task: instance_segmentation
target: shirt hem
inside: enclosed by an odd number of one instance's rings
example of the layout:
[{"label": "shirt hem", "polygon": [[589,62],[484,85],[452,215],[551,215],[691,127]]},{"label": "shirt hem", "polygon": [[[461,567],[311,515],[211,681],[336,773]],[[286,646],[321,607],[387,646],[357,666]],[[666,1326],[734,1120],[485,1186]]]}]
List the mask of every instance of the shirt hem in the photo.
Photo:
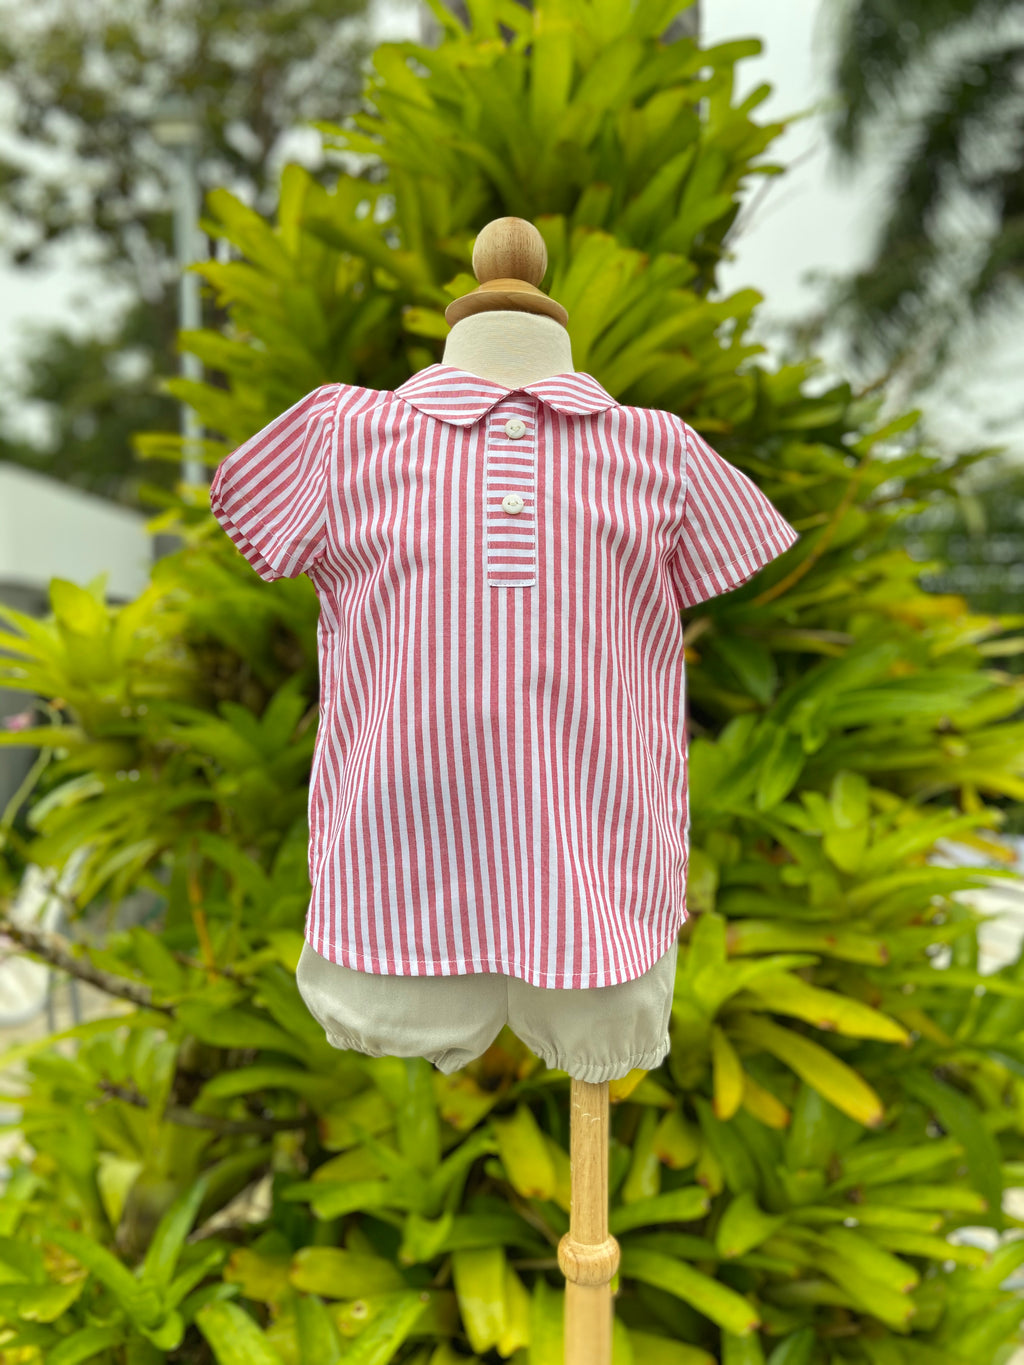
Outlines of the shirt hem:
[{"label": "shirt hem", "polygon": [[[327,956],[339,949],[337,943],[327,940],[323,950],[317,947],[312,936],[307,933],[305,938],[320,955],[349,969],[379,975],[420,976],[454,976],[488,973],[504,974],[544,989],[597,989],[596,972],[572,974],[568,987],[564,986],[564,976],[559,973],[534,974],[516,969],[516,965],[499,958],[486,955],[442,960],[408,960],[391,955],[380,956],[362,953],[341,947],[339,957]],[[650,970],[672,946],[688,916],[685,905],[674,927],[649,955],[642,954],[626,963],[625,970],[628,974],[615,981],[605,981],[605,985],[621,985],[638,978]]]},{"label": "shirt hem", "polygon": [[[755,545],[731,561],[695,578],[682,580],[688,600],[685,605],[697,605],[713,596],[736,589],[744,584],[760,569],[790,548],[799,540],[799,533],[787,523],[785,527],[773,531]],[[723,590],[719,585],[724,578],[730,585]]]},{"label": "shirt hem", "polygon": [[[235,546],[249,564],[265,581],[272,582],[287,576],[282,570],[277,560],[276,547],[269,544],[269,536],[264,535],[262,545],[252,534],[253,526],[258,531],[266,533],[268,528],[245,499],[236,493],[229,507],[221,496],[211,494],[211,511]],[[236,515],[240,507],[248,517],[247,523],[243,524]]]}]

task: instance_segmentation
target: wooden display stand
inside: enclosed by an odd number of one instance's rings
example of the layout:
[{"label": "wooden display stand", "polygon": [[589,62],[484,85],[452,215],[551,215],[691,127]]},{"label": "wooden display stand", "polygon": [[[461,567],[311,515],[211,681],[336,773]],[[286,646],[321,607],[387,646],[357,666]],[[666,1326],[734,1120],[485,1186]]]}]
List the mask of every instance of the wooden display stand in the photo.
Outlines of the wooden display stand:
[{"label": "wooden display stand", "polygon": [[608,1233],[608,1179],[609,1083],[595,1084],[573,1079],[571,1095],[571,1198],[570,1229],[558,1245],[558,1261],[566,1280],[565,1313],[565,1365],[611,1365],[613,1305],[610,1283],[619,1267],[620,1255],[618,1241]]},{"label": "wooden display stand", "polygon": [[[565,1310],[565,1365],[611,1365],[613,1308],[610,1284],[619,1266],[620,1246],[608,1232],[609,1085],[572,1079],[570,1128],[571,1196],[570,1229],[558,1245],[558,1263],[566,1279]],[[537,288],[547,269],[547,250],[539,231],[530,223],[514,216],[488,222],[476,239],[471,263],[480,287],[453,301],[445,310],[446,321],[452,326],[463,317],[489,310],[524,311],[548,315],[565,326],[569,316],[564,308]]]}]

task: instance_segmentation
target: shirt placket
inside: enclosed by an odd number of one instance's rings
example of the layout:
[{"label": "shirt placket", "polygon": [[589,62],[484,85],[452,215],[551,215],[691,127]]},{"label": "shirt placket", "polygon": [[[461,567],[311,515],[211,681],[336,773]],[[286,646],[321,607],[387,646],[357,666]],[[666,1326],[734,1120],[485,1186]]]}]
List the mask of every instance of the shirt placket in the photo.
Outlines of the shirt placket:
[{"label": "shirt placket", "polygon": [[539,402],[526,394],[517,394],[500,401],[490,411],[485,419],[485,502],[487,583],[495,587],[522,587],[535,585],[537,575],[537,475]]}]

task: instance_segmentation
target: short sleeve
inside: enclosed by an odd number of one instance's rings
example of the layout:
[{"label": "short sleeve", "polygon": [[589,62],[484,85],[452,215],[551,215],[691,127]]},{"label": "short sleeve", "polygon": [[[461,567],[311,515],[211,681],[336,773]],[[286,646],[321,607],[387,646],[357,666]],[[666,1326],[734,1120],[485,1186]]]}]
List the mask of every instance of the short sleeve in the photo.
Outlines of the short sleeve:
[{"label": "short sleeve", "polygon": [[667,564],[682,607],[690,607],[741,586],[769,562],[782,554],[799,539],[799,535],[748,476],[724,459],[683,422],[686,438],[684,516],[677,547]]},{"label": "short sleeve", "polygon": [[324,550],[330,461],[340,384],[321,386],[284,412],[226,457],[217,468],[209,490],[212,513],[253,569],[266,581],[297,577],[310,568]]}]

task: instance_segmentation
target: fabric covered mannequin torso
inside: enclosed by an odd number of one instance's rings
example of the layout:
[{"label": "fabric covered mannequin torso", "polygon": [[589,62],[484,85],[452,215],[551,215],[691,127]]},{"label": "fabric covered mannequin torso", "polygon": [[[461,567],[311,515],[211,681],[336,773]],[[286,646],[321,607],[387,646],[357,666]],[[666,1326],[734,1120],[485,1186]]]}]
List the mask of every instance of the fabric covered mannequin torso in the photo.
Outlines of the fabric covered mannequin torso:
[{"label": "fabric covered mannequin torso", "polygon": [[[423,1056],[446,1075],[460,1069],[483,1053],[505,1025],[549,1066],[591,1083],[622,1077],[634,1068],[653,1069],[667,1056],[678,941],[651,968],[634,981],[587,990],[547,990],[503,973],[438,976],[384,976],[360,972],[320,956],[307,939],[297,969],[297,984],[305,1003],[333,1045],[375,1056]],[[539,379],[573,372],[570,335],[562,325],[543,314],[493,310],[473,314],[457,322],[447,338],[442,364],[491,380],[513,390]]]}]

